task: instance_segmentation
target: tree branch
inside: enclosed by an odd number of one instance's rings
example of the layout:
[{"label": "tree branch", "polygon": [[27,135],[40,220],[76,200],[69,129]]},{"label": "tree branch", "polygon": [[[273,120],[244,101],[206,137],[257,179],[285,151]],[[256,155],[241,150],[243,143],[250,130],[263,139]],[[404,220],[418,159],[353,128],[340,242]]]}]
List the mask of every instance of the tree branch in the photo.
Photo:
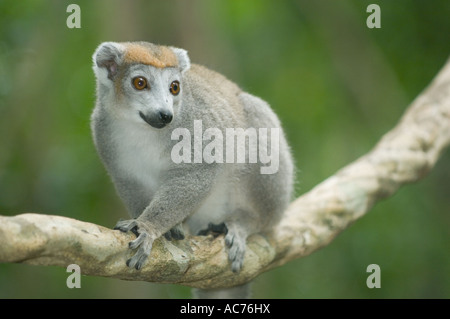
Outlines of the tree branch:
[{"label": "tree branch", "polygon": [[430,85],[410,106],[396,127],[382,138],[372,151],[342,169],[307,193],[292,202],[280,223],[271,234],[251,236],[248,241],[244,267],[239,274],[231,273],[223,237],[189,237],[185,240],[169,242],[164,239],[155,241],[149,262],[139,271],[126,267],[125,262],[134,253],[128,249],[128,243],[134,236],[93,224],[58,216],[27,214],[10,217],[0,216],[0,262],[16,263],[20,262],[36,265],[55,265],[65,267],[73,263],[78,264],[85,275],[102,276],[130,280],[180,284],[200,288],[212,288],[229,287],[247,282],[261,273],[284,264],[291,260],[305,256],[329,243],[343,230],[370,210],[377,201],[393,194],[401,185],[419,180],[431,170],[443,151],[450,143],[450,60]]}]

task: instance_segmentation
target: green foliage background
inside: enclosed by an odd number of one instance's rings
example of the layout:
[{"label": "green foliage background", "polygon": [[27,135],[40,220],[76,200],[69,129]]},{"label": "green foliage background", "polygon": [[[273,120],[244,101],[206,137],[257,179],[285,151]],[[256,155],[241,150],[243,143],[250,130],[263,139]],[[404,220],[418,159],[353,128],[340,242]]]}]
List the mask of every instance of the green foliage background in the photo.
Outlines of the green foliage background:
[{"label": "green foliage background", "polygon": [[[14,215],[26,212],[62,215],[111,227],[127,214],[97,156],[90,137],[89,120],[95,96],[91,57],[98,44],[104,41],[124,41],[143,40],[182,47],[188,50],[193,62],[203,64],[224,74],[248,91],[267,100],[281,118],[294,153],[298,170],[297,196],[304,193],[342,167],[370,150],[381,136],[395,125],[410,102],[422,91],[445,62],[450,52],[450,0],[389,0],[207,1],[125,1],[111,0],[89,1],[0,1],[0,215]],[[377,205],[370,213],[352,226],[327,247],[306,258],[292,262],[257,278],[254,285],[254,298],[450,298],[450,152],[447,151],[429,176],[418,183],[404,187],[394,196]],[[82,289],[67,289],[65,268],[0,263],[0,298],[189,298],[190,288],[177,286],[123,281],[105,278],[82,277]],[[371,2],[381,6],[381,29],[368,29],[366,8]],[[81,29],[68,29],[66,7],[75,2],[81,6]],[[381,289],[368,289],[366,267],[373,262],[381,267]]]}]

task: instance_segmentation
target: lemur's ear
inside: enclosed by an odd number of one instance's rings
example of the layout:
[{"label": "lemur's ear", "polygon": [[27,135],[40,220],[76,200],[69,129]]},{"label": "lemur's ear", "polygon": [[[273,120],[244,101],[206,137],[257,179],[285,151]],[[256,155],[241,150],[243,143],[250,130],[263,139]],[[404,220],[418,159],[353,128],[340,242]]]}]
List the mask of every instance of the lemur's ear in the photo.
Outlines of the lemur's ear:
[{"label": "lemur's ear", "polygon": [[187,51],[183,49],[177,48],[172,47],[171,49],[172,49],[176,56],[178,61],[179,69],[180,67],[182,74],[190,68],[190,60]]},{"label": "lemur's ear", "polygon": [[118,68],[121,63],[123,54],[125,50],[122,45],[114,42],[104,42],[98,47],[93,56],[94,65],[100,68],[105,68],[108,72],[108,78],[113,80],[118,71]]}]

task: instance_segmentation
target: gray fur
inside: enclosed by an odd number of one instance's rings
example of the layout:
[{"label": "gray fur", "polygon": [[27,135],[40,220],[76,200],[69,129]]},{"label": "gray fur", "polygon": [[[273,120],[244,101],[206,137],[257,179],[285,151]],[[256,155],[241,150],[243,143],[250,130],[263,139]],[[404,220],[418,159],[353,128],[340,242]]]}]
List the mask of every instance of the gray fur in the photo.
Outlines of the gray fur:
[{"label": "gray fur", "polygon": [[[130,249],[138,249],[136,253],[128,262],[129,266],[140,270],[150,253],[153,240],[165,234],[167,238],[179,239],[184,237],[182,225],[192,234],[196,234],[208,228],[210,224],[225,224],[227,231],[225,238],[232,270],[238,273],[244,264],[246,240],[249,235],[270,229],[279,219],[291,199],[293,178],[293,164],[289,148],[282,133],[280,137],[279,171],[274,174],[260,174],[260,164],[174,163],[170,156],[172,148],[178,141],[171,141],[171,133],[176,128],[188,128],[193,138],[193,120],[202,120],[203,130],[210,128],[280,128],[279,120],[266,102],[243,91],[236,85],[221,75],[198,65],[191,65],[186,50],[171,48],[178,59],[178,67],[159,68],[139,63],[124,64],[121,59],[127,47],[123,44],[108,42],[101,45],[94,54],[94,69],[97,79],[97,102],[91,118],[91,125],[95,144],[99,154],[116,187],[118,193],[127,207],[133,219],[119,222],[115,227],[123,232],[132,230],[138,234],[138,238],[130,243]],[[174,119],[162,128],[152,127],[139,116],[140,112],[149,117],[157,116],[158,112],[170,112]],[[147,90],[138,91],[130,85],[134,76],[146,76],[151,87]],[[181,91],[176,97],[169,92],[169,84],[176,79],[181,85]],[[148,44],[149,51],[152,45]]]},{"label": "gray fur", "polygon": [[194,298],[199,299],[241,299],[250,298],[251,294],[250,288],[251,284],[245,284],[243,285],[237,286],[229,288],[221,289],[193,289],[193,294]]}]

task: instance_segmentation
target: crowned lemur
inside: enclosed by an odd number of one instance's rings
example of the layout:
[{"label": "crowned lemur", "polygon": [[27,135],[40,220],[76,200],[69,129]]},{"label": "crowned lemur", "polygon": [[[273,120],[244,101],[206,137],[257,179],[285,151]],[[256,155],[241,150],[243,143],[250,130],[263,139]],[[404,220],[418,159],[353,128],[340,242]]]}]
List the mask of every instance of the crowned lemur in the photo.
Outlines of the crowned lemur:
[{"label": "crowned lemur", "polygon": [[[93,56],[94,70],[97,80],[97,102],[91,118],[91,125],[95,146],[114,183],[118,193],[128,209],[132,219],[119,221],[115,228],[125,232],[132,231],[138,237],[129,243],[129,248],[138,250],[127,262],[128,267],[140,269],[146,261],[151,251],[154,240],[164,235],[168,239],[182,240],[186,231],[195,235],[212,231],[225,233],[225,239],[232,271],[239,272],[244,263],[247,236],[272,228],[280,218],[291,198],[293,183],[293,160],[278,119],[267,103],[259,98],[247,93],[223,76],[200,65],[191,64],[187,52],[182,49],[143,42],[118,43],[105,42],[98,47]],[[249,158],[249,150],[245,154],[245,161],[214,160],[189,160],[174,160],[174,148],[179,141],[173,134],[175,129],[182,128],[192,133],[192,144],[203,143],[214,136],[196,138],[194,124],[200,122],[204,131],[210,128],[221,131],[225,137],[227,128],[255,129],[260,131],[278,129],[280,134],[258,136],[267,143],[258,143],[244,135],[246,147],[260,147],[257,154],[277,150],[278,168],[276,172],[263,174],[261,169],[269,163]],[[211,153],[228,150],[224,144],[219,146]],[[225,143],[217,133],[214,137],[221,143]],[[192,145],[192,157],[199,155]],[[246,150],[238,149],[237,143],[233,144],[237,152]]]}]

